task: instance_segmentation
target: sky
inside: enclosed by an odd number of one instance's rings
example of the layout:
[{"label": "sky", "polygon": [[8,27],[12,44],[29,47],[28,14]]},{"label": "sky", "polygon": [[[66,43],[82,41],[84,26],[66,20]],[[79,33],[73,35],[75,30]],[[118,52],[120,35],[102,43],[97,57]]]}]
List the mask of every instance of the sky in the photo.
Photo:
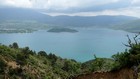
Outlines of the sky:
[{"label": "sky", "polygon": [[28,8],[43,11],[43,13],[48,14],[53,16],[62,15],[79,16],[89,16],[106,15],[124,15],[129,16],[140,17],[140,0],[0,0],[0,6],[1,8],[8,7],[13,7],[24,8]]}]

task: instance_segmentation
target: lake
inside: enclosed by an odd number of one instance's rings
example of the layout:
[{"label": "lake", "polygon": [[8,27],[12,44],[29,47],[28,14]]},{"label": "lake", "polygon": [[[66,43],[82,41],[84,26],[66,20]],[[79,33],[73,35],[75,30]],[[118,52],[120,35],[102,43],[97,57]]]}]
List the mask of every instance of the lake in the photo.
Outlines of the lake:
[{"label": "lake", "polygon": [[26,46],[30,47],[30,49],[37,51],[45,50],[47,53],[51,53],[50,52],[62,57],[63,58],[75,59],[76,60],[82,62],[93,59],[94,58],[94,54],[96,54],[97,57],[107,57],[107,58],[111,57],[111,55],[118,53],[116,52],[121,52],[125,50],[127,48],[122,44],[125,43],[127,44],[127,38],[126,36],[127,34],[131,36],[135,34],[131,33],[130,33],[123,31],[117,30],[93,28],[94,29],[79,29],[77,33],[51,33],[44,30],[37,31],[32,33],[22,33],[4,34],[0,34],[0,43],[8,45],[14,43],[12,42],[17,42],[21,48]]}]

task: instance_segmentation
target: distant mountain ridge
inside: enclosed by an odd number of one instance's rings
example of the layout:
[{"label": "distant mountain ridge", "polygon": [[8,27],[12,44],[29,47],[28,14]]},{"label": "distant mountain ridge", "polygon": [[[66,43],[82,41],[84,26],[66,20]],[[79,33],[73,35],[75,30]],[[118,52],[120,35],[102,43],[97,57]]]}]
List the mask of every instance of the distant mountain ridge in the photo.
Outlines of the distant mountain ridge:
[{"label": "distant mountain ridge", "polygon": [[42,22],[40,21],[44,22],[42,21],[46,19],[46,18],[50,18],[50,16],[47,16],[38,12],[34,10],[28,9],[27,9],[13,8],[1,8],[0,11],[0,18],[1,16],[0,21],[11,20],[22,20],[20,21],[25,20],[34,20]]},{"label": "distant mountain ridge", "polygon": [[125,30],[131,32],[140,32],[140,19],[136,20],[135,20],[123,23],[115,25],[112,26],[112,28],[121,30]]},{"label": "distant mountain ridge", "polygon": [[11,20],[34,20],[36,21],[45,23],[53,25],[63,26],[67,26],[82,27],[86,27],[90,26],[89,27],[93,26],[102,27],[107,27],[113,24],[117,24],[120,23],[134,20],[138,19],[138,18],[127,16],[106,16],[108,15],[100,16],[92,16],[88,17],[76,16],[50,16],[34,10],[28,9],[11,8],[1,8],[0,11],[0,21]]}]

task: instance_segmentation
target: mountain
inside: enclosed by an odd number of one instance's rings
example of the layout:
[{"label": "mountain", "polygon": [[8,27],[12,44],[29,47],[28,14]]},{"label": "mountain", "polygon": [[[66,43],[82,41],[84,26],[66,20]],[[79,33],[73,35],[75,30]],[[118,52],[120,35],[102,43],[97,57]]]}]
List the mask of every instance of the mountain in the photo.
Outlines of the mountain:
[{"label": "mountain", "polygon": [[85,17],[79,16],[51,16],[41,13],[41,12],[29,9],[25,9],[13,8],[1,8],[0,11],[0,21],[11,20],[19,20],[17,21],[22,20],[20,21],[27,20],[34,20],[40,22],[45,23],[56,26],[56,25],[59,26],[67,26],[82,27],[89,27],[93,26],[100,27],[98,26],[103,27],[107,27],[111,25],[120,23],[130,21],[135,20],[138,18],[127,16],[104,16],[106,15],[102,16],[93,16],[87,17],[83,16]]},{"label": "mountain", "polygon": [[135,20],[127,22],[122,23],[115,25],[112,26],[112,28],[116,29],[123,30],[131,32],[140,32],[140,20],[138,19],[139,20]]},{"label": "mountain", "polygon": [[22,20],[20,21],[25,20],[33,20],[41,22],[43,22],[48,19],[52,17],[45,15],[41,13],[31,9],[27,9],[15,8],[1,8],[0,11],[0,18],[1,16],[0,21],[11,20],[19,20],[17,21]]},{"label": "mountain", "polygon": [[58,24],[63,25],[70,26],[85,27],[89,27],[93,26],[96,27],[94,26],[99,27],[108,27],[109,25],[116,24],[123,22],[125,22],[136,19],[137,18],[126,16],[107,16],[103,15],[105,16],[92,16],[88,17],[74,16],[56,16],[55,19],[56,20]]}]

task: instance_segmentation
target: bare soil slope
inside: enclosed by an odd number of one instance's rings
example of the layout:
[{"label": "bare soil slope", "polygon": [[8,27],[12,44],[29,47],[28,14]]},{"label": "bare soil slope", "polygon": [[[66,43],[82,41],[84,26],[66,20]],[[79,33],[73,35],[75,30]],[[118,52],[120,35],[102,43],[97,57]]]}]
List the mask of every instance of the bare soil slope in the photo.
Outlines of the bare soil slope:
[{"label": "bare soil slope", "polygon": [[125,68],[126,69],[122,69],[118,71],[104,72],[95,72],[87,74],[77,75],[79,76],[72,78],[75,79],[137,79],[137,74],[133,69]]}]

